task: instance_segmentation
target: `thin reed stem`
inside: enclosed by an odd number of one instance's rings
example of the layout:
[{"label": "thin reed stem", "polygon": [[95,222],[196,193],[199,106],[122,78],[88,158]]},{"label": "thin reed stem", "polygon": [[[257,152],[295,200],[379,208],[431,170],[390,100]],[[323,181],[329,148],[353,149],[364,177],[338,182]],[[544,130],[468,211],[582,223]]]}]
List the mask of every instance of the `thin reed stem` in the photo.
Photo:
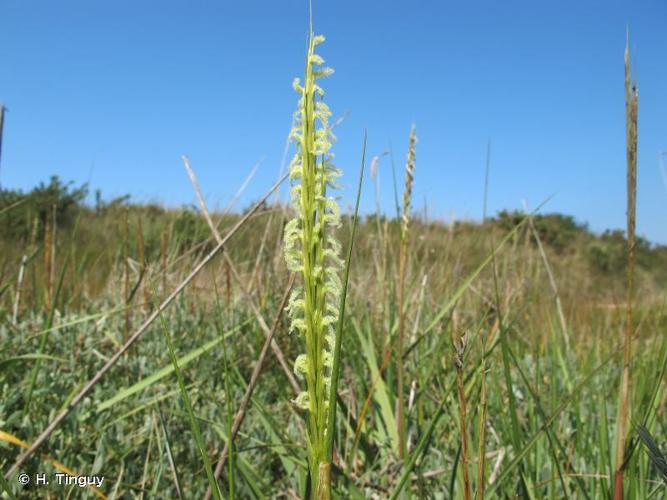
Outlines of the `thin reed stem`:
[{"label": "thin reed stem", "polygon": [[2,150],[3,134],[5,117],[6,107],[2,104],[0,104],[0,166],[1,164]]},{"label": "thin reed stem", "polygon": [[630,370],[632,350],[632,338],[634,331],[633,317],[635,252],[636,189],[637,169],[637,136],[638,94],[636,85],[631,83],[631,78],[629,56],[629,46],[627,42],[624,56],[625,68],[626,124],[627,189],[627,289],[625,333],[623,342],[624,348],[622,377],[619,396],[619,415],[615,466],[614,499],[619,500],[623,499],[623,482],[626,440],[626,436],[628,425],[630,381]]},{"label": "thin reed stem", "polygon": [[52,290],[52,271],[51,273],[52,260],[51,256],[52,250],[52,241],[53,235],[51,217],[47,217],[45,221],[44,230],[44,253],[43,257],[44,269],[44,274],[46,281],[45,289],[46,301],[45,305],[47,309],[50,307]]},{"label": "thin reed stem", "polygon": [[[469,459],[470,455],[469,446],[469,439],[467,427],[467,413],[464,378],[464,365],[468,339],[468,335],[466,334],[454,339],[454,363],[456,371],[456,379],[459,408],[459,420],[461,436],[461,465],[463,474],[464,500],[472,500],[472,493],[469,470]],[[452,332],[455,337],[458,335],[455,331]]]},{"label": "thin reed stem", "polygon": [[21,258],[17,281],[17,285],[14,303],[12,313],[12,324],[16,325],[18,321],[18,317],[20,304],[21,294],[23,287],[23,282],[25,269],[28,259],[25,253]]},{"label": "thin reed stem", "polygon": [[[123,300],[126,306],[130,305],[131,298],[130,277],[129,254],[129,209],[126,209],[123,221]],[[131,329],[131,312],[130,307],[126,307],[124,315],[124,328],[123,341],[126,342],[129,336],[129,333]]]},{"label": "thin reed stem", "polygon": [[167,230],[165,230],[161,233],[160,242],[160,269],[162,280],[162,288],[161,292],[164,293],[167,288],[167,280],[168,258],[168,253],[169,241],[168,243],[169,234]]},{"label": "thin reed stem", "polygon": [[415,163],[415,155],[416,135],[414,124],[410,132],[408,152],[405,175],[401,232],[401,240],[399,254],[398,314],[398,343],[396,363],[397,383],[397,426],[399,458],[404,460],[406,452],[404,401],[404,360],[405,312],[404,302],[405,288],[405,279],[408,256],[410,209]]},{"label": "thin reed stem", "polygon": [[[141,216],[138,216],[136,231],[137,235],[137,249],[140,267],[140,280],[147,281],[147,264],[145,254],[145,245],[142,226]],[[149,312],[150,308],[150,294],[147,282],[143,287],[143,302],[144,312]]]},{"label": "thin reed stem", "polygon": [[477,462],[478,462],[477,484],[476,499],[483,500],[485,496],[486,474],[486,439],[487,401],[487,369],[486,346],[485,338],[482,334],[482,339],[481,343],[482,349],[482,355],[480,372],[481,382],[479,410],[479,416],[478,433],[479,437]]}]

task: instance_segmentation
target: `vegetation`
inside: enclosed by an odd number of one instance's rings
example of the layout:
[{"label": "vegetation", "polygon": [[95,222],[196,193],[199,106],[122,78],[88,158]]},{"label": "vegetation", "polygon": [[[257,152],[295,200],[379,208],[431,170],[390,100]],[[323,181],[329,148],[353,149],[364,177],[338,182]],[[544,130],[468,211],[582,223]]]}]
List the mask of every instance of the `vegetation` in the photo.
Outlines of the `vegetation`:
[{"label": "vegetation", "polygon": [[[458,376],[452,333],[469,332],[461,364],[468,411],[469,450],[484,449],[487,497],[499,491],[510,496],[523,488],[556,498],[584,489],[590,498],[604,497],[611,487],[615,393],[618,386],[620,353],[611,339],[619,337],[623,327],[625,237],[620,232],[595,235],[566,215],[536,215],[532,218],[554,274],[571,341],[569,350],[564,344],[554,298],[545,267],[525,214],[504,213],[483,223],[429,221],[416,214],[410,222],[411,245],[405,280],[405,382],[407,459],[415,458],[406,482],[417,496],[445,491],[447,496],[462,494]],[[129,308],[131,325],[138,325],[146,315],[143,288],[163,299],[215,244],[204,220],[193,208],[172,209],[123,203],[56,203],[70,213],[57,215],[55,275],[64,277],[53,307],[55,317],[42,354],[29,414],[25,410],[31,363],[35,362],[51,308],[47,299],[42,222],[33,238],[28,207],[37,206],[34,193],[3,192],[3,208],[25,199],[1,215],[23,213],[15,238],[3,230],[0,309],[2,430],[29,443],[46,425],[50,418],[119,346],[125,331],[124,307]],[[271,202],[246,223],[227,246],[238,282],[224,259],[216,258],[164,313],[181,371],[212,461],[227,441],[227,407],[236,412],[265,338],[242,286],[268,324],[279,312],[288,274],[280,252],[284,223],[292,216],[287,208]],[[108,481],[102,488],[107,495],[175,495],[178,483],[185,498],[201,496],[207,487],[160,325],[155,325],[52,436],[43,452],[81,473],[103,473]],[[399,460],[396,412],[398,368],[382,361],[398,334],[397,285],[402,221],[369,214],[359,225],[352,261],[345,329],[333,473],[334,495],[389,496],[405,469]],[[269,353],[234,445],[233,463],[235,493],[239,498],[287,493],[304,494],[309,456],[301,444],[307,416],[289,403],[296,397],[277,360]],[[632,396],[633,421],[646,421],[659,446],[663,446],[665,398],[661,378],[665,318],[666,247],[637,244],[638,346],[632,371],[641,388]],[[660,499],[659,476],[640,447],[633,446],[626,481],[635,477],[636,499],[652,492]],[[512,441],[513,425],[507,411],[509,389],[498,344],[500,334],[508,338],[511,389],[516,399],[518,450]],[[303,350],[299,336],[288,334],[288,316],[280,313],[275,338],[288,359],[295,360]],[[486,346],[487,426],[473,425],[480,417],[482,346]],[[472,282],[467,280],[488,257],[492,238],[499,243],[507,234],[510,239],[497,251],[495,280],[489,263]],[[21,257],[36,254],[26,263],[16,324],[12,322]],[[212,213],[214,223],[224,235],[241,215]],[[18,447],[7,443],[0,451],[4,469],[16,458]],[[339,235],[344,249],[349,242],[350,217],[343,215]],[[124,246],[130,263],[130,297],[124,297]],[[50,470],[52,466],[35,456],[25,468],[31,472]],[[138,250],[142,239],[147,270],[141,276]],[[68,185],[59,195],[68,198],[82,188]],[[476,471],[480,456],[473,450],[468,465]],[[600,260],[600,249],[617,259]],[[228,474],[224,474],[220,490],[228,489]],[[477,441],[485,431],[485,448]],[[358,419],[369,397],[364,419]]]},{"label": "vegetation", "polygon": [[327,195],[327,188],[335,187],[340,171],[332,165],[330,150],[333,137],[328,123],[331,112],[323,100],[324,93],[316,80],[327,75],[331,70],[319,69],[324,60],[315,53],[315,48],[325,39],[321,36],[315,36],[311,31],[306,66],[306,73],[303,88],[297,79],[293,85],[300,95],[299,104],[291,137],[296,144],[297,151],[290,167],[290,178],[298,182],[292,186],[292,199],[296,214],[285,226],[285,258],[288,269],[300,275],[303,283],[293,291],[289,303],[291,329],[304,336],[307,351],[297,357],[294,363],[294,372],[306,380],[307,390],[300,393],[295,400],[296,406],[308,412],[308,444],[310,484],[314,496],[324,499],[331,498],[331,462],[327,451],[333,430],[329,425],[329,412],[333,406],[330,397],[335,356],[341,353],[335,351],[336,339],[335,326],[339,319],[339,308],[342,285],[338,273],[343,264],[340,258],[340,245],[333,232],[340,224],[339,209],[336,199]]},{"label": "vegetation", "polygon": [[[437,222],[410,210],[417,155],[414,128],[408,141],[403,211],[394,219],[377,212],[359,220],[352,214],[340,214],[328,191],[339,173],[331,166],[329,118],[317,81],[322,61],[313,49],[322,39],[311,36],[295,126],[296,155],[291,167],[293,203],[288,207],[267,195],[242,213],[209,213],[201,197],[198,206],[175,209],[131,203],[128,197],[87,205],[88,187],[65,184],[56,177],[28,192],[0,191],[0,463],[7,476],[0,484],[3,496],[133,498],[525,498],[664,498],[667,480],[664,456],[667,353],[667,249],[634,236],[633,168],[630,156],[628,230],[594,234],[568,215],[503,212],[480,221]],[[101,486],[18,485],[17,472],[104,475]],[[193,169],[184,159],[196,192],[200,196]]]}]

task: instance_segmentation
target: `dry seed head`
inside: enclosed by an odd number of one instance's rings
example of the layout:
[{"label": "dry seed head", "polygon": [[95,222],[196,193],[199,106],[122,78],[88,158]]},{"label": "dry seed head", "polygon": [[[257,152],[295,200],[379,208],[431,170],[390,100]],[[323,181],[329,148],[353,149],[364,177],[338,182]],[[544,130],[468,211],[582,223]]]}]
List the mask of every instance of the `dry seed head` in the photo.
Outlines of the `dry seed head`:
[{"label": "dry seed head", "polygon": [[402,220],[401,237],[403,240],[407,239],[407,235],[409,226],[410,212],[410,205],[415,164],[415,147],[417,140],[415,130],[415,126],[413,125],[410,133],[408,153],[406,165],[405,182],[405,186],[403,200],[403,207]]},{"label": "dry seed head", "polygon": [[375,181],[377,176],[377,173],[378,165],[380,157],[378,156],[374,156],[371,162],[370,169],[370,173],[373,181]]},{"label": "dry seed head", "polygon": [[466,331],[464,334],[454,341],[454,363],[457,369],[458,370],[462,369],[464,364],[464,359],[469,346],[472,335],[470,331]]}]

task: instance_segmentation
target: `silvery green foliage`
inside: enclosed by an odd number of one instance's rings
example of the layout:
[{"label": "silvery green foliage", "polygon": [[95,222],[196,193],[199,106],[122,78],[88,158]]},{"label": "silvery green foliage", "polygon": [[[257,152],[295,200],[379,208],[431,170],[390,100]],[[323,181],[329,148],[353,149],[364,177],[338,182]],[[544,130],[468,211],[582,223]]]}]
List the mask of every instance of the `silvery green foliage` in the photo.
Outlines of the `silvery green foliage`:
[{"label": "silvery green foliage", "polygon": [[335,239],[334,231],[340,224],[339,206],[335,198],[328,196],[327,189],[335,187],[340,171],[332,165],[331,143],[335,140],[329,124],[331,112],[323,100],[324,91],[316,82],[334,71],[322,67],[323,59],[315,53],[315,47],[325,39],[321,36],[313,36],[310,41],[306,69],[306,76],[302,86],[298,78],[293,85],[300,97],[290,137],[295,145],[296,152],[290,164],[291,196],[296,215],[285,227],[285,258],[288,269],[302,275],[302,284],[293,291],[288,307],[292,329],[305,337],[307,351],[296,359],[294,369],[297,375],[306,379],[308,390],[297,397],[295,403],[311,413],[312,430],[322,438],[326,432],[326,417],[335,339],[335,328],[338,318],[339,301],[342,285],[338,274],[342,265],[339,242]]}]

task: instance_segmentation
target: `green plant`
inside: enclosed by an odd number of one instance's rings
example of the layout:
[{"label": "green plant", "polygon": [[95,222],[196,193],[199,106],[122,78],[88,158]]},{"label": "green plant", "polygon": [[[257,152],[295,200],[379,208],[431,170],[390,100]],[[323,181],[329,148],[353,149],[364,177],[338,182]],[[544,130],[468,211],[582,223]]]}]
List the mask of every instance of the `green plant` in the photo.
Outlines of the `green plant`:
[{"label": "green plant", "polygon": [[[72,182],[63,183],[59,177],[54,175],[50,179],[48,183],[42,182],[27,193],[18,190],[6,189],[0,189],[0,231],[3,235],[17,239],[28,240],[31,234],[35,218],[39,219],[40,231],[55,217],[58,227],[71,227],[82,207],[88,192],[87,183],[77,187]],[[16,204],[16,208],[3,214],[2,209]]]},{"label": "green plant", "polygon": [[298,395],[294,403],[308,412],[308,443],[311,491],[320,498],[330,498],[330,465],[327,458],[326,442],[332,430],[327,426],[330,401],[331,371],[334,363],[335,327],[337,322],[341,283],[338,273],[341,267],[340,246],[332,231],[340,225],[338,204],[335,199],[327,195],[327,189],[335,186],[335,181],[341,172],[331,164],[332,156],[329,151],[334,138],[328,123],[331,113],[323,100],[324,92],[316,81],[332,73],[330,69],[321,67],[324,61],[314,50],[325,38],[313,34],[311,29],[303,87],[297,78],[294,82],[294,88],[300,95],[294,126],[290,135],[296,146],[296,153],[290,165],[290,176],[293,182],[292,197],[296,215],[285,227],[285,256],[288,268],[302,276],[302,284],[294,290],[288,306],[292,328],[304,336],[307,351],[296,358],[294,369],[296,374],[305,378],[308,390]]}]

